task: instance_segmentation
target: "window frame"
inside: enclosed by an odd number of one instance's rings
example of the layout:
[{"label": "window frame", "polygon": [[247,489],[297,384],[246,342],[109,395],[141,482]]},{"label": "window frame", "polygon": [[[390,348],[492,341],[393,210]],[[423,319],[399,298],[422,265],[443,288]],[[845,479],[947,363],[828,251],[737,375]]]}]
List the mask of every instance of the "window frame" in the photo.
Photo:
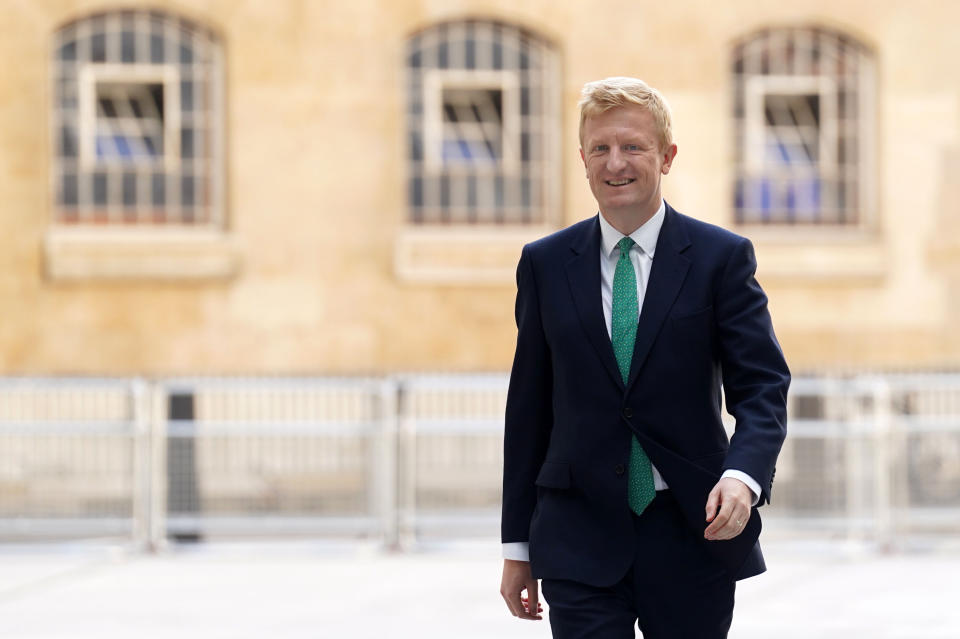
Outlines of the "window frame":
[{"label": "window frame", "polygon": [[[443,116],[443,93],[445,89],[489,89],[502,91],[502,158],[498,165],[502,170],[516,172],[520,167],[520,139],[521,133],[520,82],[516,72],[512,71],[447,69],[430,69],[425,72],[423,82],[424,128],[423,141],[425,170],[437,176],[450,167],[443,162],[444,121]],[[483,171],[483,167],[471,166],[471,170]]]},{"label": "window frame", "polygon": [[[850,240],[875,236],[879,219],[877,160],[874,155],[877,142],[876,112],[877,106],[876,56],[873,49],[848,33],[829,27],[803,24],[761,28],[737,40],[732,47],[730,74],[732,87],[734,158],[730,197],[732,223],[746,233],[797,239],[823,237],[827,230],[837,240],[837,232]],[[766,134],[762,96],[775,93],[794,93],[789,84],[798,84],[797,93],[818,93],[821,97],[821,148],[817,172],[822,183],[842,183],[847,190],[842,208],[837,206],[839,198],[830,203],[834,208],[821,207],[813,219],[790,219],[783,209],[771,209],[770,219],[764,220],[754,211],[738,203],[738,186],[753,176],[764,155],[755,154]],[[846,157],[856,154],[856,162],[840,161],[840,144],[847,144],[843,151]],[[775,55],[782,50],[789,50],[790,61],[786,62]],[[840,93],[845,91],[844,110],[840,111]],[[857,106],[850,108],[851,97]],[[849,204],[851,194],[855,204]]]},{"label": "window frame", "polygon": [[98,83],[137,84],[162,84],[164,89],[163,154],[161,162],[147,161],[143,164],[161,165],[165,171],[177,171],[180,167],[180,137],[181,123],[180,100],[180,73],[174,64],[137,64],[91,63],[81,66],[78,75],[78,98],[79,120],[78,131],[79,169],[91,171],[101,168],[113,168],[124,163],[113,160],[104,160],[97,157],[96,151]]},{"label": "window frame", "polygon": [[[122,7],[95,10],[62,22],[50,32],[47,117],[49,134],[49,223],[43,238],[44,276],[52,281],[220,281],[234,278],[240,271],[239,247],[227,227],[225,190],[226,178],[225,134],[226,120],[224,43],[221,34],[203,22],[163,8]],[[164,95],[164,154],[162,162],[130,157],[119,161],[96,157],[96,86],[99,81],[162,84]],[[164,173],[161,203],[147,196],[153,186],[151,173]],[[95,189],[106,188],[106,202],[96,203]],[[97,187],[90,175],[105,174],[105,185]],[[189,127],[189,156],[180,142]],[[133,191],[123,191],[132,173]],[[182,94],[181,87],[189,84],[190,96]],[[181,188],[191,188],[190,196],[181,193]],[[71,187],[65,176],[74,176]],[[81,142],[87,145],[81,158]],[[73,188],[72,196],[61,190]],[[133,202],[124,199],[133,192]]]},{"label": "window frame", "polygon": [[[563,90],[560,49],[532,28],[493,19],[470,17],[428,25],[406,37],[401,69],[406,78],[401,162],[405,168],[394,248],[394,273],[402,283],[463,286],[510,285],[515,279],[516,259],[523,245],[556,230],[564,219],[563,204],[564,161]],[[526,168],[521,150],[517,150],[516,167],[510,151],[504,159],[518,182],[523,170],[540,181],[537,205],[522,209],[511,205],[515,183],[503,188],[502,204],[498,203],[499,194],[478,195],[477,210],[444,209],[425,178],[441,171],[438,160],[442,135],[442,91],[446,81],[451,86],[502,88],[504,128],[514,129],[509,117],[514,99],[521,103],[516,107],[518,136],[528,132],[529,153]],[[434,156],[427,163],[425,109],[433,109],[430,138]],[[525,66],[511,61],[522,52],[531,56]],[[446,46],[447,68],[440,61],[439,47]],[[494,48],[499,46],[501,58],[498,68]],[[474,175],[483,176],[484,167],[477,165]],[[418,178],[421,192],[415,192]]]},{"label": "window frame", "polygon": [[[562,190],[562,165],[558,143],[561,136],[559,53],[549,41],[521,25],[483,18],[466,18],[433,24],[407,37],[402,67],[407,79],[405,106],[405,225],[426,229],[432,226],[473,228],[552,227],[558,217]],[[517,135],[519,145],[515,157],[510,150],[494,169],[477,164],[442,163],[438,142],[442,137],[442,115],[439,111],[444,86],[471,88],[489,87],[503,90],[505,139]],[[514,121],[511,113],[520,113]]]}]

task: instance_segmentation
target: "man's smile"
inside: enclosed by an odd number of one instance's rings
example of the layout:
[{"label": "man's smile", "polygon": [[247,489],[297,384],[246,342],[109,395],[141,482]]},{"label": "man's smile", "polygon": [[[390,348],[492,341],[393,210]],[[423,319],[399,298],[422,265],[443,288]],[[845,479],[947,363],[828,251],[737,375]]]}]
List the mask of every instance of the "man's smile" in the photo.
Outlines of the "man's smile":
[{"label": "man's smile", "polygon": [[624,186],[634,182],[634,179],[621,179],[617,180],[608,180],[604,182],[610,186],[617,187]]}]

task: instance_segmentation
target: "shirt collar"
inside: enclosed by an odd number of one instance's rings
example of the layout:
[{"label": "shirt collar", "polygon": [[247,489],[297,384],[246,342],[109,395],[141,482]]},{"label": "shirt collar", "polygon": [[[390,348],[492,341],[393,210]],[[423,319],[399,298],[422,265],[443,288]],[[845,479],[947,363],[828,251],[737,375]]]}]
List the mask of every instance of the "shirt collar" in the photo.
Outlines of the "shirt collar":
[{"label": "shirt collar", "polygon": [[[655,214],[645,223],[629,235],[645,254],[653,258],[659,234],[665,218],[665,203],[661,197],[660,206]],[[608,222],[601,212],[599,217],[604,255],[609,257],[617,246],[618,242],[625,236]]]}]

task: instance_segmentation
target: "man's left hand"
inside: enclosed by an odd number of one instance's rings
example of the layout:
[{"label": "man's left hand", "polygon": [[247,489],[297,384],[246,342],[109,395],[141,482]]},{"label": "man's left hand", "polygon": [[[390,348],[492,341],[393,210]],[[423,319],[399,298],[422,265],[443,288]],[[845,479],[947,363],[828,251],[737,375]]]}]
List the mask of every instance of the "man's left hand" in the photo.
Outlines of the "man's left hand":
[{"label": "man's left hand", "polygon": [[721,479],[711,491],[706,504],[706,520],[710,525],[704,530],[704,538],[711,541],[732,539],[738,535],[744,530],[751,515],[751,507],[754,495],[750,488],[743,482],[735,478],[727,477]]}]

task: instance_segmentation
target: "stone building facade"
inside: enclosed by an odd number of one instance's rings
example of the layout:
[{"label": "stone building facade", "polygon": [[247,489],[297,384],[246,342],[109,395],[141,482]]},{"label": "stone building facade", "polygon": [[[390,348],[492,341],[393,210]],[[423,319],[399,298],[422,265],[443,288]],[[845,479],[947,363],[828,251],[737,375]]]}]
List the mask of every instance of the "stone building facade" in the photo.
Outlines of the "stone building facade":
[{"label": "stone building facade", "polygon": [[133,2],[0,0],[0,300],[0,374],[346,374],[422,370],[507,370],[515,341],[513,270],[523,243],[596,213],[577,152],[577,97],[584,82],[612,75],[637,75],[662,90],[672,105],[679,155],[665,183],[665,197],[676,209],[748,235],[754,242],[779,337],[794,369],[954,366],[960,357],[960,44],[954,34],[960,7],[936,2],[809,1],[801,5],[733,0],[715,8],[692,0],[668,3],[471,0],[426,3],[413,0],[236,2],[227,0]]}]

